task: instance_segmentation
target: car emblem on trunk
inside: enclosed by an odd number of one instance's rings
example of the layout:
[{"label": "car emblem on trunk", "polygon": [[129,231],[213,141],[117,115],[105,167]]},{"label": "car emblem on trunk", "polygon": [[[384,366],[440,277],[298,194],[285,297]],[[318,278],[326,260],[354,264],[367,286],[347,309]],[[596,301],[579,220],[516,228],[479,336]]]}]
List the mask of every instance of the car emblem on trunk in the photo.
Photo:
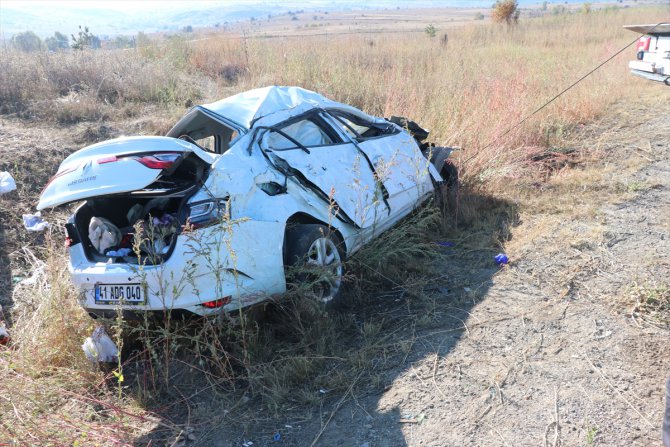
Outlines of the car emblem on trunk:
[{"label": "car emblem on trunk", "polygon": [[90,169],[92,165],[92,161],[87,161],[82,167],[82,176],[86,175],[87,173]]}]

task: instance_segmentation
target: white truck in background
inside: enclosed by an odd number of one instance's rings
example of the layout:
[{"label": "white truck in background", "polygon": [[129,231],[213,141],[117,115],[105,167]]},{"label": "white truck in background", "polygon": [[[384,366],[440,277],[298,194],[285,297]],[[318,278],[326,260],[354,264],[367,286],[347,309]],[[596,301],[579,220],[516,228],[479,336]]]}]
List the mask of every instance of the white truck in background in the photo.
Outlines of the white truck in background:
[{"label": "white truck in background", "polygon": [[654,81],[662,82],[666,85],[670,86],[670,23],[660,23],[662,24],[639,25],[633,25],[625,26],[626,29],[642,34],[637,44],[637,60],[629,62],[629,67],[633,74]]}]

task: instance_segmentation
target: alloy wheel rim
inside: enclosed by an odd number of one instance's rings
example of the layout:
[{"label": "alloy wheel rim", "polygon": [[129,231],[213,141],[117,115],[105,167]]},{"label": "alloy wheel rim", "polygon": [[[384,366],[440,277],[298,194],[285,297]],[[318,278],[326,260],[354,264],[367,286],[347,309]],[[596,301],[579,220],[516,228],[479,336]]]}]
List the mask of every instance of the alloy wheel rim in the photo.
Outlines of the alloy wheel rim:
[{"label": "alloy wheel rim", "polygon": [[343,269],[339,252],[333,241],[325,237],[322,237],[315,240],[311,245],[307,253],[306,265],[317,275],[314,282],[313,291],[316,299],[324,303],[332,301],[338,293],[341,286]]}]

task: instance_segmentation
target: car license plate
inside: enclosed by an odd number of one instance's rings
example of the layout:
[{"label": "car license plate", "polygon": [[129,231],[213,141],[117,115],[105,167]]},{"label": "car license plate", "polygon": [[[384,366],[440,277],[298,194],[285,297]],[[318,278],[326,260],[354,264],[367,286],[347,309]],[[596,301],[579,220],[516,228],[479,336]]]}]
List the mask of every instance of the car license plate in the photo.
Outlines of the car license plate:
[{"label": "car license plate", "polygon": [[141,284],[99,284],[95,286],[95,302],[98,304],[143,304],[146,302],[145,291]]}]

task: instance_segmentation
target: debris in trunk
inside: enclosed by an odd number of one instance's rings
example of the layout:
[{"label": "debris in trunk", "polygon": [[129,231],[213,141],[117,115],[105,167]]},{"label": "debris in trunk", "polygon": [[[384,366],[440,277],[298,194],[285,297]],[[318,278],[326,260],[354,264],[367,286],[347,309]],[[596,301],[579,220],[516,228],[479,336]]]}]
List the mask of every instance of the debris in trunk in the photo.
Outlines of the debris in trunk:
[{"label": "debris in trunk", "polygon": [[34,214],[23,214],[22,219],[23,217],[24,226],[28,231],[32,231],[39,232],[44,230],[49,227],[49,223],[45,221],[41,218],[41,214],[38,210],[38,212]]},{"label": "debris in trunk", "polygon": [[141,245],[141,250],[151,255],[159,255],[166,254],[169,250],[172,239],[179,227],[178,220],[175,215],[169,213],[165,213],[160,217],[154,217],[149,214],[145,220],[138,223],[143,235],[145,235],[149,240]]},{"label": "debris in trunk", "polygon": [[112,222],[107,219],[100,217],[92,217],[89,226],[89,238],[94,247],[99,253],[104,254],[107,249],[117,246],[121,240],[121,232]]},{"label": "debris in trunk", "polygon": [[144,210],[144,206],[143,206],[139,204],[134,204],[130,209],[126,215],[128,222],[132,224],[141,218],[143,214]]},{"label": "debris in trunk", "polygon": [[16,189],[16,185],[15,181],[9,172],[4,172],[0,172],[0,194],[8,193]]},{"label": "debris in trunk", "polygon": [[116,250],[108,250],[106,253],[107,256],[114,257],[124,257],[129,255],[132,251],[130,248],[120,248]]},{"label": "debris in trunk", "polygon": [[98,326],[92,333],[91,337],[87,337],[82,346],[83,351],[88,359],[93,362],[118,362],[118,349],[106,332],[104,326]]}]

